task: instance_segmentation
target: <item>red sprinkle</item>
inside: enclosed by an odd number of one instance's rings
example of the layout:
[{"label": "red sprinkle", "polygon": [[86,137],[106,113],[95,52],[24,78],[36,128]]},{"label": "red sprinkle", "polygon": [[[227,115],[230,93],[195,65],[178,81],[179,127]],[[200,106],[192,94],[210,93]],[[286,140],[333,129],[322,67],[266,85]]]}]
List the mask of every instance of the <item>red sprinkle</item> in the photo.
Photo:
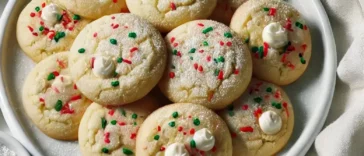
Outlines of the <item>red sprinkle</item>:
[{"label": "red sprinkle", "polygon": [[200,72],[203,72],[203,67],[201,66],[199,66],[198,69]]},{"label": "red sprinkle", "polygon": [[198,26],[204,27],[204,24],[200,23],[198,23]]},{"label": "red sprinkle", "polygon": [[175,37],[172,37],[170,40],[171,44],[172,43],[175,41]]},{"label": "red sprinkle", "polygon": [[135,139],[136,137],[136,133],[132,133],[130,136],[130,139]]},{"label": "red sprinkle", "polygon": [[73,31],[74,28],[72,27],[67,28],[71,31]]},{"label": "red sprinkle", "polygon": [[286,59],[288,54],[286,53],[284,54],[283,55],[281,59],[281,62],[286,62]]},{"label": "red sprinkle", "polygon": [[255,130],[250,126],[245,126],[247,127],[242,127],[241,126],[240,131],[245,132],[252,132]]},{"label": "red sprinkle", "polygon": [[34,32],[33,33],[32,32],[33,36],[38,36],[38,33]]},{"label": "red sprinkle", "polygon": [[41,7],[42,6],[43,9],[46,5],[45,3],[42,3]]},{"label": "red sprinkle", "polygon": [[291,20],[289,19],[288,18],[284,27],[286,29],[290,31],[293,31],[292,26]]},{"label": "red sprinkle", "polygon": [[289,63],[288,61],[287,66],[293,70],[294,68],[295,70],[295,66],[290,62]]},{"label": "red sprinkle", "polygon": [[308,29],[307,25],[304,25],[303,29],[306,30]]},{"label": "red sprinkle", "polygon": [[259,117],[262,113],[262,109],[260,108],[259,108],[254,111],[254,115],[256,118],[260,118]]},{"label": "red sprinkle", "polygon": [[67,102],[62,108],[60,112],[62,114],[73,114],[74,112],[74,110],[72,110],[69,108],[69,104]]},{"label": "red sprinkle", "polygon": [[178,43],[174,43],[173,46],[173,47],[177,47],[178,45]]},{"label": "red sprinkle", "polygon": [[119,1],[117,0],[113,0],[113,3],[117,3]]},{"label": "red sprinkle", "polygon": [[42,98],[39,98],[40,103],[41,102],[45,102],[46,101]]},{"label": "red sprinkle", "polygon": [[51,32],[50,36],[49,34],[49,39],[53,40],[52,39],[54,38],[55,34],[54,32]]},{"label": "red sprinkle", "polygon": [[199,69],[198,68],[198,64],[196,62],[194,65],[195,70]]},{"label": "red sprinkle", "polygon": [[176,6],[175,3],[171,2],[170,5],[170,6],[172,10],[176,10]]},{"label": "red sprinkle", "polygon": [[134,47],[130,49],[130,52],[133,52],[138,50],[138,48],[136,47]]},{"label": "red sprinkle", "polygon": [[53,87],[52,88],[56,93],[60,93],[58,89],[59,88]]},{"label": "red sprinkle", "polygon": [[244,110],[246,110],[250,107],[246,104],[242,106],[243,111]]},{"label": "red sprinkle", "polygon": [[91,67],[93,70],[94,66],[95,57],[92,57],[91,60]]},{"label": "red sprinkle", "polygon": [[234,74],[237,75],[239,74],[239,69],[235,69]]},{"label": "red sprinkle", "polygon": [[276,9],[274,8],[270,8],[269,13],[269,15],[274,16],[275,16],[276,12]]},{"label": "red sprinkle", "polygon": [[295,49],[295,47],[291,45],[287,47],[287,51],[294,51]]},{"label": "red sprinkle", "polygon": [[113,26],[113,29],[117,29],[119,26],[119,24],[117,24]]},{"label": "red sprinkle", "polygon": [[210,62],[211,60],[211,56],[207,56],[207,61]]},{"label": "red sprinkle", "polygon": [[63,61],[57,59],[58,66],[62,68],[62,69],[65,68],[66,68],[66,66]]},{"label": "red sprinkle", "polygon": [[279,98],[281,97],[281,94],[279,90],[275,93],[274,97],[278,99]]},{"label": "red sprinkle", "polygon": [[104,135],[104,142],[106,143],[110,143],[109,137],[110,135],[109,131],[108,133],[107,131]]},{"label": "red sprinkle", "polygon": [[283,106],[285,109],[287,116],[288,118],[289,114],[288,109],[287,110],[287,105],[288,105],[286,101],[285,103],[284,101]]},{"label": "red sprinkle", "polygon": [[183,129],[183,127],[179,126],[178,128],[178,132],[179,130],[181,132]]},{"label": "red sprinkle", "polygon": [[123,59],[123,63],[124,62],[128,64],[132,64],[133,63],[129,60],[125,59]]},{"label": "red sprinkle", "polygon": [[169,75],[170,78],[174,78],[175,77],[175,73],[174,72],[170,72]]},{"label": "red sprinkle", "polygon": [[232,46],[232,41],[231,43],[230,41],[225,44],[230,47]]},{"label": "red sprinkle", "polygon": [[182,55],[180,51],[178,51],[177,54],[177,56],[181,57]]},{"label": "red sprinkle", "polygon": [[76,91],[78,89],[76,84],[74,84],[73,87]]},{"label": "red sprinkle", "polygon": [[264,57],[266,57],[268,53],[269,44],[265,42],[264,43]]},{"label": "red sprinkle", "polygon": [[201,53],[203,53],[205,51],[202,49],[198,51]]},{"label": "red sprinkle", "polygon": [[93,35],[93,37],[95,37],[96,38],[98,34],[96,31]]},{"label": "red sprinkle", "polygon": [[115,16],[112,16],[111,19],[115,19]]},{"label": "red sprinkle", "polygon": [[113,116],[115,111],[113,110],[109,110],[108,114],[111,116]]},{"label": "red sprinkle", "polygon": [[157,128],[157,131],[161,131],[161,127],[159,125]]},{"label": "red sprinkle", "polygon": [[218,79],[220,80],[223,80],[223,71],[221,69],[218,75]]},{"label": "red sprinkle", "polygon": [[117,123],[121,126],[123,126],[127,124],[124,122],[121,122]]},{"label": "red sprinkle", "polygon": [[160,149],[160,151],[164,151],[165,149],[166,148],[162,146]]},{"label": "red sprinkle", "polygon": [[30,15],[31,17],[35,17],[35,13],[31,12]]},{"label": "red sprinkle", "polygon": [[76,96],[72,96],[70,100],[70,101],[74,101],[82,99],[82,96],[80,95],[74,95]]},{"label": "red sprinkle", "polygon": [[184,132],[183,131],[183,135],[186,135],[188,133]]},{"label": "red sprinkle", "polygon": [[56,77],[59,76],[59,72],[55,71],[53,72],[52,72]]},{"label": "red sprinkle", "polygon": [[220,41],[220,45],[223,46],[224,46],[224,42]]},{"label": "red sprinkle", "polygon": [[190,129],[190,132],[189,132],[192,136],[195,132],[195,129],[194,128]]},{"label": "red sprinkle", "polygon": [[44,22],[42,21],[40,21],[40,25],[44,26]]},{"label": "red sprinkle", "polygon": [[306,50],[307,46],[308,45],[305,44],[301,45],[301,47],[303,50],[304,52]]}]

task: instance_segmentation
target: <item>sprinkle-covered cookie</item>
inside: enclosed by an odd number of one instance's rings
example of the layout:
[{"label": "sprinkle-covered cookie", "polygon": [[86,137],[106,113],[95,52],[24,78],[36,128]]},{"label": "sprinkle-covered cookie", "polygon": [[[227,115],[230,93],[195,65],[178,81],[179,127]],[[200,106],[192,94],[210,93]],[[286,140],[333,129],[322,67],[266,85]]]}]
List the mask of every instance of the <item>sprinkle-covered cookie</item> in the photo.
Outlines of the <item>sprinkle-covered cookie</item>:
[{"label": "sprinkle-covered cookie", "polygon": [[287,143],[292,133],[294,124],[294,115],[291,103],[285,92],[279,87],[273,84],[258,80],[253,79],[247,91],[243,95],[224,110],[219,113],[225,121],[230,129],[233,142],[233,156],[240,156],[273,155],[280,151]]},{"label": "sprinkle-covered cookie", "polygon": [[242,4],[248,0],[217,0],[217,4],[215,9],[212,14],[209,18],[216,21],[221,22],[225,24],[229,25],[232,17],[236,9]]},{"label": "sprinkle-covered cookie", "polygon": [[125,0],[49,0],[63,7],[72,12],[82,16],[83,17],[90,19],[96,19],[100,18],[105,15],[108,15],[123,12],[128,12],[128,11]]},{"label": "sprinkle-covered cookie", "polygon": [[217,0],[147,0],[149,1],[141,0],[126,0],[127,5],[131,13],[135,14],[149,21],[162,32],[168,32],[180,25],[193,20],[202,19],[209,17],[213,11],[216,5]]},{"label": "sprinkle-covered cookie", "polygon": [[206,20],[197,20],[185,24],[178,27],[169,33],[165,38],[167,44],[169,56],[167,68],[163,78],[160,82],[160,87],[163,93],[173,102],[182,102],[200,104],[212,109],[219,109],[224,108],[240,96],[245,90],[250,81],[252,73],[252,64],[250,52],[245,44],[241,42],[240,38],[228,27],[218,22]]},{"label": "sprinkle-covered cookie", "polygon": [[231,22],[231,28],[241,36],[244,42],[248,43],[253,55],[253,72],[256,77],[278,85],[286,85],[291,83],[298,79],[305,71],[309,62],[311,55],[311,37],[308,27],[298,11],[287,3],[282,1],[272,0],[255,0],[244,3],[235,13]]},{"label": "sprinkle-covered cookie", "polygon": [[165,68],[166,62],[166,48],[162,37],[158,31],[150,24],[146,21],[132,14],[113,14],[115,15],[105,16],[93,22],[85,27],[75,40],[71,49],[70,56],[70,65],[72,65],[71,74],[82,93],[93,101],[103,105],[120,105],[133,102],[145,96],[157,84],[161,77]]},{"label": "sprinkle-covered cookie", "polygon": [[231,156],[232,152],[231,139],[228,129],[220,117],[212,111],[202,106],[193,104],[172,104],[161,108],[151,114],[144,122],[139,131],[137,138],[136,155],[150,156],[161,155],[170,156],[181,155],[188,156],[192,155],[199,156],[207,155],[214,156],[218,156],[222,155],[227,156]]},{"label": "sprinkle-covered cookie", "polygon": [[83,96],[74,83],[69,73],[68,58],[68,52],[62,52],[51,56],[37,64],[27,77],[24,84],[22,96],[24,109],[30,118],[39,129],[47,135],[53,138],[63,140],[76,140],[78,136],[78,129],[80,121],[84,112],[91,102]]},{"label": "sprinkle-covered cookie", "polygon": [[23,10],[20,15],[17,24],[17,39],[19,44],[22,49],[33,61],[38,62],[52,54],[69,50],[75,38],[78,34],[89,21],[76,14],[73,14],[67,10],[62,9],[62,8],[55,4],[46,2],[45,0],[32,0]]},{"label": "sprinkle-covered cookie", "polygon": [[86,156],[91,155],[96,156],[101,155],[128,156],[135,155],[136,138],[140,127],[143,122],[148,115],[159,106],[154,98],[147,96],[131,104],[120,107],[104,107],[96,103],[91,104],[90,106],[86,111],[81,121],[79,132],[79,145],[80,145],[82,154]]}]

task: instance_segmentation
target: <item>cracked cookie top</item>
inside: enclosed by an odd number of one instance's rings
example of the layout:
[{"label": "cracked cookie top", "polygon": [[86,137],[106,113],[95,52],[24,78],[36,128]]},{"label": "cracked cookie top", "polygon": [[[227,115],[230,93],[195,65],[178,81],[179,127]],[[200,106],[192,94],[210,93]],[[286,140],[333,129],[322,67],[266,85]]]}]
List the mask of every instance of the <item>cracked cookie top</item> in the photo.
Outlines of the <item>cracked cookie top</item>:
[{"label": "cracked cookie top", "polygon": [[309,62],[311,55],[311,38],[309,29],[304,20],[298,11],[287,3],[282,1],[275,0],[271,1],[265,0],[258,0],[254,1],[249,1],[243,4],[235,13],[231,21],[230,27],[242,37],[243,41],[249,44],[253,57],[254,76],[263,80],[279,85],[286,85],[291,83],[298,79],[305,71]]},{"label": "cracked cookie top", "polygon": [[140,126],[148,115],[154,110],[157,109],[158,105],[155,99],[147,96],[133,103],[119,107],[104,107],[96,103],[91,104],[82,118],[79,130],[79,144],[83,155],[101,155],[124,156],[130,156],[135,155],[136,138]]},{"label": "cracked cookie top", "polygon": [[202,156],[206,155],[211,156],[220,156],[222,155],[231,156],[232,152],[231,137],[230,137],[228,128],[221,118],[211,110],[199,105],[186,103],[178,103],[165,106],[155,111],[150,115],[149,115],[140,128],[137,138],[136,154],[146,156],[180,155],[189,156],[195,155],[196,156]]},{"label": "cracked cookie top", "polygon": [[290,101],[285,92],[279,87],[273,84],[262,81],[256,79],[252,79],[247,91],[237,100],[233,102],[233,104],[222,110],[219,114],[227,124],[230,130],[233,142],[233,156],[238,156],[242,155],[246,156],[265,155],[273,155],[280,151],[287,143],[293,131],[294,117],[293,109]]},{"label": "cracked cookie top", "polygon": [[193,20],[201,19],[209,17],[212,12],[215,8],[217,0],[126,0],[127,5],[131,13],[138,15],[152,23],[156,27],[162,32],[168,32],[180,25]]},{"label": "cracked cookie top", "polygon": [[76,14],[74,14],[52,3],[49,3],[43,0],[32,0],[23,10],[20,15],[17,24],[17,39],[19,44],[22,49],[33,61],[38,62],[47,57],[55,53],[61,52],[69,50],[74,40],[78,34],[89,21]]},{"label": "cracked cookie top", "polygon": [[161,77],[165,68],[166,60],[166,48],[162,37],[158,31],[150,24],[146,21],[132,14],[113,14],[115,15],[105,16],[93,22],[85,27],[80,33],[72,46],[70,53],[69,62],[72,66],[71,70],[71,74],[76,83],[83,94],[93,101],[103,105],[120,105],[130,103],[142,98],[157,84]]},{"label": "cracked cookie top", "polygon": [[97,19],[105,15],[108,15],[123,12],[128,12],[128,11],[125,0],[48,0],[63,7],[72,12],[82,16],[89,19]]},{"label": "cracked cookie top", "polygon": [[46,134],[52,138],[64,140],[76,140],[78,135],[78,127],[83,114],[87,107],[91,102],[83,96],[77,88],[69,74],[68,61],[68,52],[62,52],[51,56],[37,64],[27,77],[23,87],[23,105],[26,112],[37,127]]},{"label": "cracked cookie top", "polygon": [[173,102],[182,102],[200,104],[212,109],[220,109],[225,107],[240,96],[245,90],[250,81],[252,73],[252,63],[250,53],[247,47],[229,27],[215,21],[203,20],[197,20],[181,25],[169,33],[165,38],[167,44],[169,56],[166,71],[163,78],[160,82],[160,87],[163,93]]}]

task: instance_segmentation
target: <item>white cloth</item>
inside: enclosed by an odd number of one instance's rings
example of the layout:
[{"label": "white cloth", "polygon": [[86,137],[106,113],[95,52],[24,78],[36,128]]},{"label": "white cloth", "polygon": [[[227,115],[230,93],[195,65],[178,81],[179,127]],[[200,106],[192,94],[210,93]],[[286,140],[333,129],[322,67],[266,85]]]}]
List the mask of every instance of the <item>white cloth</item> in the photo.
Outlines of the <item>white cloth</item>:
[{"label": "white cloth", "polygon": [[339,65],[337,71],[338,77],[333,102],[324,129],[317,137],[315,143],[315,148],[318,155],[323,156],[364,156],[364,16],[363,12],[364,0],[321,0],[329,16],[333,29],[337,47]]}]

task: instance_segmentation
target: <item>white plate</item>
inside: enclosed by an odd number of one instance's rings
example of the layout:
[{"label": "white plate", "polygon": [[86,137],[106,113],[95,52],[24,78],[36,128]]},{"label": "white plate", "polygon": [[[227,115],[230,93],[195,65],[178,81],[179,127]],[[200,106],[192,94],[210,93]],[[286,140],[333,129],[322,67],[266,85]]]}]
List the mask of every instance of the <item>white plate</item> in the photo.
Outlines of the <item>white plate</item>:
[{"label": "white plate", "polygon": [[[303,155],[307,152],[323,125],[329,110],[334,90],[336,74],[336,50],[331,27],[326,14],[319,0],[291,0],[290,2],[302,13],[308,24],[312,33],[313,45],[313,49],[312,58],[307,71],[299,80],[290,86],[284,87],[291,98],[294,107],[295,115],[295,125],[293,134],[287,146],[280,154],[292,156]],[[13,135],[34,155],[45,155],[49,156],[56,155],[63,155],[67,156],[80,155],[79,148],[77,142],[67,142],[55,140],[48,137],[41,133],[30,121],[26,116],[21,103],[21,91],[24,80],[28,73],[35,64],[22,53],[16,40],[16,22],[19,14],[28,1],[24,0],[10,0],[5,9],[0,24],[0,106],[9,127]]]}]

